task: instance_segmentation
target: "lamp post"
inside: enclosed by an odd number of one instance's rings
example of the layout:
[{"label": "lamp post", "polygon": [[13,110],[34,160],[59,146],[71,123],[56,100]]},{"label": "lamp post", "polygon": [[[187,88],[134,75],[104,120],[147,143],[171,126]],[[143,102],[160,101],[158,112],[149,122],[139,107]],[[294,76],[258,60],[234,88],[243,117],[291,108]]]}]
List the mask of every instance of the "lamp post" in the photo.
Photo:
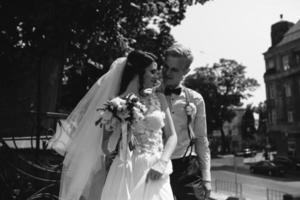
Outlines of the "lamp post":
[{"label": "lamp post", "polygon": [[40,148],[40,143],[41,119],[42,101],[42,91],[41,87],[42,81],[42,58],[40,58],[40,61],[38,66],[37,79],[37,93],[36,97],[37,105],[36,112],[37,116],[36,125],[36,155],[38,159],[38,156]]},{"label": "lamp post", "polygon": [[237,160],[236,156],[237,158],[236,154],[238,147],[239,146],[235,145],[234,144],[233,149],[234,154],[233,157],[234,172],[235,178],[235,194],[237,198],[238,196],[238,188],[237,173]]}]

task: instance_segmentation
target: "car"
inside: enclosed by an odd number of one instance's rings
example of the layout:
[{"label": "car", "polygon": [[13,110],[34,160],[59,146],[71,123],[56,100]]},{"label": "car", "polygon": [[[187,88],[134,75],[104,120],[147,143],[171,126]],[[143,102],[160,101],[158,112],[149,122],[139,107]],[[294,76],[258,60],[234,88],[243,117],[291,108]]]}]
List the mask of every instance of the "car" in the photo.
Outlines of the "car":
[{"label": "car", "polygon": [[256,150],[254,150],[250,148],[243,148],[242,151],[237,152],[236,151],[235,156],[246,157],[253,157],[257,154]]},{"label": "car", "polygon": [[286,167],[286,168],[298,170],[300,169],[300,164],[299,160],[290,158],[285,156],[276,156],[273,160],[274,163],[280,164]]},{"label": "car", "polygon": [[288,168],[293,167],[294,165],[293,161],[287,157],[283,156],[276,156],[273,160],[273,162],[279,164],[283,165]]},{"label": "car", "polygon": [[268,160],[264,160],[256,163],[250,166],[250,168],[249,168],[251,173],[255,173],[264,174],[271,176],[281,176],[285,174],[286,172],[286,170],[284,166],[279,164],[277,164],[273,162]]}]

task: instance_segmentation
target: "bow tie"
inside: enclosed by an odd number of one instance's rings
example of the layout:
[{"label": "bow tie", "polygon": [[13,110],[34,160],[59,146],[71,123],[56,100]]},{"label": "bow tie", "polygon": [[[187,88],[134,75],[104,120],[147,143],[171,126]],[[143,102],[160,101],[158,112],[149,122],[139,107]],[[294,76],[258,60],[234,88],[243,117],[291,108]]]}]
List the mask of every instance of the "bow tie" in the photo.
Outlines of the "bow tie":
[{"label": "bow tie", "polygon": [[172,94],[180,95],[182,89],[180,88],[182,87],[179,87],[174,89],[168,88],[166,88],[164,93],[166,93],[164,94],[168,96]]}]

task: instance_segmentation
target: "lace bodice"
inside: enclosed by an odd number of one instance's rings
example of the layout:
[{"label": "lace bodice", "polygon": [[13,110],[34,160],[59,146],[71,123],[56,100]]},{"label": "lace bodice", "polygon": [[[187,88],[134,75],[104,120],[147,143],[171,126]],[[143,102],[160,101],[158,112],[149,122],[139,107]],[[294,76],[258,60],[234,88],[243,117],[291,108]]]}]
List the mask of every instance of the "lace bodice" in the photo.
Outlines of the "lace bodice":
[{"label": "lace bodice", "polygon": [[154,94],[150,94],[145,97],[141,98],[142,103],[146,105],[148,109],[144,119],[133,126],[133,135],[135,139],[135,152],[140,153],[148,153],[153,154],[160,153],[163,151],[162,128],[164,125],[164,119],[165,115],[161,110],[161,105],[158,97]]}]

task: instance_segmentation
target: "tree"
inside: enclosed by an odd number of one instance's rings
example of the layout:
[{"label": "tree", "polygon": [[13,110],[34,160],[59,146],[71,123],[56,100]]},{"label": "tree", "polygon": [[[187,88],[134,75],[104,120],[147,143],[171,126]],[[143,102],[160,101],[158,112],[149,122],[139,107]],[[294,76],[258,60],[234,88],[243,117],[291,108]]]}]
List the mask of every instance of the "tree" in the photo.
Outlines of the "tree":
[{"label": "tree", "polygon": [[266,102],[260,102],[258,106],[255,109],[255,110],[258,114],[259,116],[258,133],[262,135],[265,135],[267,132],[267,121],[268,117],[267,106]]},{"label": "tree", "polygon": [[225,151],[225,146],[226,140],[224,132],[222,128],[224,121],[230,121],[235,115],[233,107],[242,105],[242,100],[251,96],[250,92],[260,85],[258,83],[254,78],[247,78],[245,75],[245,66],[241,64],[236,61],[227,59],[220,59],[219,63],[215,63],[210,67],[208,66],[196,68],[193,73],[187,76],[184,82],[185,85],[195,90],[200,93],[203,97],[206,103],[207,123],[208,133],[211,134],[213,130],[221,130],[222,146],[222,151]]},{"label": "tree", "polygon": [[[155,39],[156,49],[155,53],[160,52],[173,42],[170,32],[171,27],[179,24],[184,18],[187,7],[199,3],[203,4],[206,0],[145,1],[131,0],[126,1],[120,0],[107,1],[103,0],[30,0],[26,1],[18,0],[2,0],[0,4],[0,61],[3,67],[0,77],[0,89],[5,99],[1,99],[1,105],[11,109],[4,114],[6,119],[10,119],[14,123],[7,126],[14,127],[22,127],[12,114],[10,118],[7,113],[19,113],[30,109],[43,112],[50,111],[56,111],[58,107],[64,107],[68,110],[72,109],[89,88],[102,74],[106,72],[114,59],[127,53],[132,47],[139,48],[141,42],[138,38],[146,32],[151,23],[158,27],[159,31]],[[29,118],[20,115],[21,121]],[[57,105],[57,101],[65,104]],[[63,79],[64,86],[60,86]],[[14,132],[9,129],[8,134]]]},{"label": "tree", "polygon": [[245,143],[249,143],[250,141],[250,140],[254,139],[254,134],[256,131],[255,126],[254,111],[254,106],[253,108],[250,104],[246,106],[246,109],[244,115],[242,116],[241,129],[242,136],[244,144]]},{"label": "tree", "polygon": [[[133,47],[144,47],[143,41],[149,23],[153,23],[158,27],[159,31],[155,38],[155,46],[150,50],[160,54],[163,49],[167,47],[174,41],[170,33],[170,27],[178,25],[184,18],[187,7],[199,3],[204,4],[207,0],[145,1],[130,0],[128,1],[116,0],[112,1],[96,0],[31,0],[27,1],[15,0],[4,0],[0,2],[0,39],[1,43],[0,52],[0,60],[2,65],[7,66],[3,74],[8,74],[13,75],[18,73],[29,74],[35,77],[38,68],[43,64],[44,68],[51,68],[53,74],[62,74],[56,79],[60,80],[62,75],[65,77],[65,83],[69,84],[73,78],[71,74],[75,76],[79,75],[86,89],[98,78],[107,71],[110,64],[117,57],[122,56]],[[11,84],[13,78],[3,75],[2,79],[3,85]],[[55,67],[48,66],[49,62],[56,60]],[[64,65],[64,74],[61,73]],[[74,70],[78,75],[73,74]],[[47,71],[42,68],[42,72]],[[67,72],[72,68],[71,72]],[[47,91],[44,87],[43,91]]]},{"label": "tree", "polygon": [[256,109],[256,111],[259,115],[258,133],[262,138],[263,136],[263,142],[264,156],[266,160],[270,160],[269,153],[271,147],[271,143],[267,130],[267,123],[268,117],[267,106],[266,102],[261,102]]}]

